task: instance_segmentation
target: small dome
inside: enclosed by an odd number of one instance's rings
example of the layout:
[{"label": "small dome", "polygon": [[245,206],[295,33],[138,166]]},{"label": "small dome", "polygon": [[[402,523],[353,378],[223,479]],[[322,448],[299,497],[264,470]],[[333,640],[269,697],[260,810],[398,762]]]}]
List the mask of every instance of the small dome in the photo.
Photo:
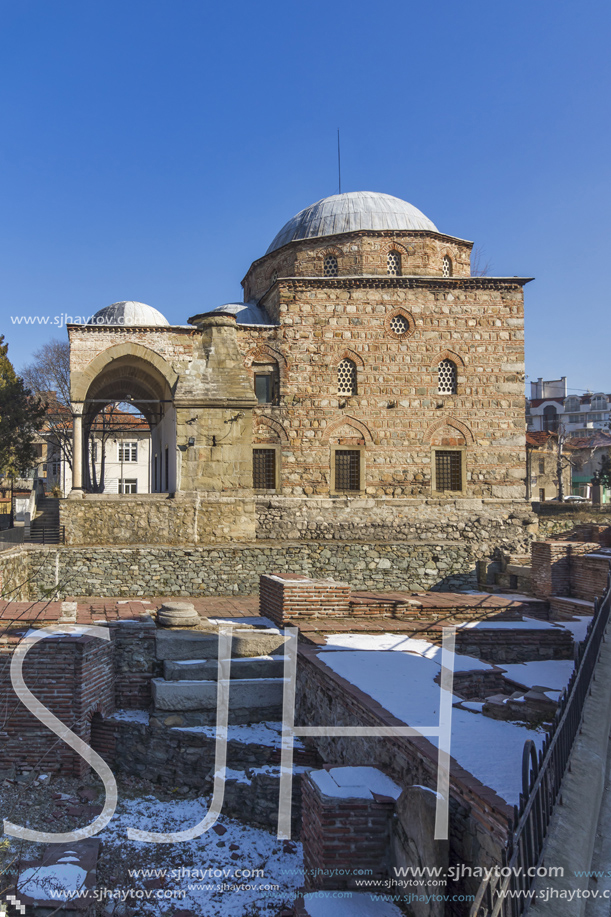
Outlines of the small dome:
[{"label": "small dome", "polygon": [[390,230],[422,230],[438,232],[436,226],[417,208],[405,201],[387,194],[370,192],[349,192],[328,197],[317,202],[297,214],[289,220],[276,236],[266,252],[268,254],[293,241],[365,230],[383,231]]},{"label": "small dome", "polygon": [[272,326],[276,324],[270,317],[263,307],[259,306],[255,301],[251,301],[244,303],[229,303],[219,306],[212,310],[206,314],[223,313],[228,313],[236,316],[236,324],[241,325]]},{"label": "small dome", "polygon": [[112,304],[98,311],[87,324],[94,325],[137,326],[168,326],[169,322],[158,310],[144,303],[133,301],[120,301]]}]

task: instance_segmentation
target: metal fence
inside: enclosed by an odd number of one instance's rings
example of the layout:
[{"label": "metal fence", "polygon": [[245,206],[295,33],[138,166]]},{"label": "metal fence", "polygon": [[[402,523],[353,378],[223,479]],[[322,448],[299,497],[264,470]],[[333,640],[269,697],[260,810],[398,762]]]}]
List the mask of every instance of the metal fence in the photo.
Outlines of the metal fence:
[{"label": "metal fence", "polygon": [[25,538],[26,543],[44,544],[65,544],[65,525],[60,525],[55,525],[32,527],[29,536]]},{"label": "metal fence", "polygon": [[551,729],[538,753],[532,740],[526,741],[523,752],[522,777],[523,787],[518,806],[514,807],[514,818],[511,826],[509,843],[501,865],[506,875],[494,875],[484,881],[479,889],[470,912],[470,917],[520,917],[530,900],[526,895],[512,896],[514,892],[526,892],[531,886],[535,878],[527,876],[529,868],[539,866],[548,827],[582,717],[584,703],[591,689],[591,683],[611,611],[611,569],[604,597],[595,601],[594,614],[585,638],[578,646],[575,668],[568,685],[564,692]]}]

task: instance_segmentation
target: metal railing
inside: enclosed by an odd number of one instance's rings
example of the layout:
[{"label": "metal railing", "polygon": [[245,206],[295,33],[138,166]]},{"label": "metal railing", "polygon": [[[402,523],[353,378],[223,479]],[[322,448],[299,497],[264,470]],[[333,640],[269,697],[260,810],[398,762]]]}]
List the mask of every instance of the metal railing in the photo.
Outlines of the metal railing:
[{"label": "metal railing", "polygon": [[43,544],[65,544],[65,525],[58,525],[40,526],[32,527],[29,536],[24,540],[28,543]]},{"label": "metal railing", "polygon": [[526,741],[523,752],[522,775],[523,788],[509,833],[509,844],[503,856],[501,875],[492,875],[482,882],[470,911],[470,917],[520,917],[531,898],[524,894],[518,894],[529,890],[535,878],[528,875],[529,869],[539,867],[548,828],[582,717],[584,703],[591,689],[591,683],[611,611],[611,569],[604,597],[595,601],[594,614],[585,638],[578,646],[575,668],[567,687],[564,692],[552,726],[538,755],[533,740]]}]

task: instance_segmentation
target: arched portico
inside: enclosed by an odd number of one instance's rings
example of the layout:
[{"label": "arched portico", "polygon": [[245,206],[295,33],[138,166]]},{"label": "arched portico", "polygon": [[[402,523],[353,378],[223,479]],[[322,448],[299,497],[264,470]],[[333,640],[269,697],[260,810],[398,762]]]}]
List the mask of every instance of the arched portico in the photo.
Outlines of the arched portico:
[{"label": "arched portico", "polygon": [[[176,414],[172,384],[174,374],[170,366],[157,354],[142,346],[125,344],[109,348],[101,354],[81,373],[77,373],[72,386],[74,418],[74,447],[73,490],[76,494],[93,489],[89,467],[89,451],[87,447],[93,430],[95,439],[101,441],[103,449],[116,450],[121,463],[130,459],[122,444],[128,439],[138,413],[144,419],[150,431],[146,452],[148,463],[145,486],[139,485],[138,492],[173,492],[176,488],[177,467],[176,456]],[[125,481],[130,479],[120,477],[118,481],[118,493],[125,492]],[[123,408],[118,414],[112,409],[121,404]],[[135,417],[133,424],[125,422],[130,416]]]}]

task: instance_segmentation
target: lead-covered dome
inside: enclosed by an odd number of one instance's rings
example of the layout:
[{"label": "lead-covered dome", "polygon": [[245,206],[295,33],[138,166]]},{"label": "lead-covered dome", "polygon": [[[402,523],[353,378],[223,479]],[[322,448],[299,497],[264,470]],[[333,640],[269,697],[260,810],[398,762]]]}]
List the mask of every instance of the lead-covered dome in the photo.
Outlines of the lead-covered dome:
[{"label": "lead-covered dome", "polygon": [[382,231],[391,230],[403,231],[416,230],[438,231],[435,225],[419,210],[408,202],[387,194],[372,192],[350,192],[330,196],[315,203],[300,212],[287,222],[276,236],[266,252],[268,254],[293,241],[327,236],[364,230]]},{"label": "lead-covered dome", "polygon": [[158,310],[144,303],[133,301],[120,301],[112,304],[98,311],[87,324],[104,325],[135,326],[168,326],[169,322]]}]

